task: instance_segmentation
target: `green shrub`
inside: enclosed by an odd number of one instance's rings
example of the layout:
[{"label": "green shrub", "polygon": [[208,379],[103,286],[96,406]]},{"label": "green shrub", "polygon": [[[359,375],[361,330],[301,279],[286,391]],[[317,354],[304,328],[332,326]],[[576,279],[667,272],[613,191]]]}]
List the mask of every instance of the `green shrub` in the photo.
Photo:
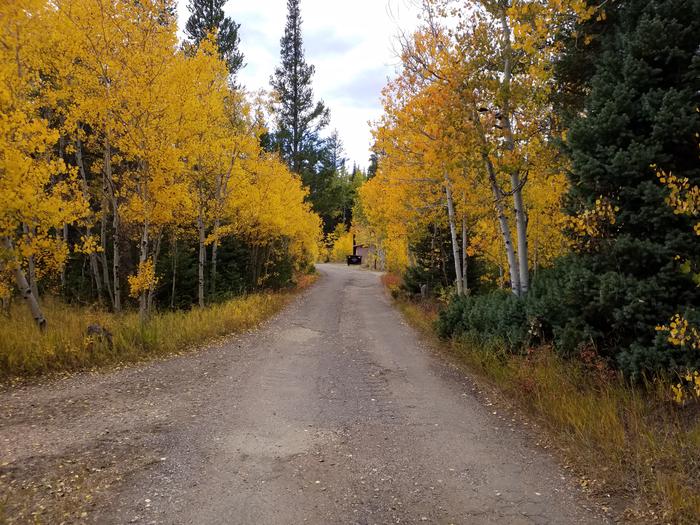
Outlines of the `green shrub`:
[{"label": "green shrub", "polygon": [[524,303],[508,292],[498,291],[485,295],[454,298],[438,318],[438,332],[441,337],[467,337],[475,340],[482,344],[488,344],[496,342],[503,342],[510,351],[519,351],[527,345],[529,340],[529,331],[526,312]]},{"label": "green shrub", "polygon": [[[520,299],[505,291],[497,291],[485,295],[454,298],[440,314],[437,322],[438,334],[444,338],[467,336],[483,345],[491,343],[504,344],[509,352],[521,352],[523,348],[537,343],[552,342],[557,352],[564,357],[576,357],[585,349],[593,351],[630,377],[639,379],[643,374],[682,370],[700,367],[700,353],[671,346],[667,340],[667,333],[656,331],[656,326],[669,320],[678,307],[666,290],[643,291],[638,280],[629,278],[621,273],[608,272],[596,274],[584,265],[577,264],[579,258],[563,258],[554,268],[540,272],[533,282],[532,288],[525,298]],[[700,312],[696,309],[683,307],[680,311],[696,327],[700,323]]]}]

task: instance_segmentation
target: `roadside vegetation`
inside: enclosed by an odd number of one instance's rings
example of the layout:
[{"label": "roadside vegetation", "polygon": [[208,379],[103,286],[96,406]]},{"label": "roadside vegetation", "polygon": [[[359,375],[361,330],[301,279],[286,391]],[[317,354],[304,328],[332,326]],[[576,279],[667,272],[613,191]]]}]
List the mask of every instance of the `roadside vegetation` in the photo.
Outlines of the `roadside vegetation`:
[{"label": "roadside vegetation", "polygon": [[384,89],[384,115],[375,125],[377,174],[360,188],[352,231],[371,253],[368,262],[393,273],[384,279],[410,319],[440,341],[463,364],[541,422],[556,445],[580,471],[586,488],[622,504],[615,518],[664,523],[697,523],[700,515],[700,273],[700,130],[698,48],[700,5],[692,0],[644,0],[597,2],[584,0],[528,2],[429,0],[423,3],[424,26],[401,40],[402,70]]},{"label": "roadside vegetation", "polygon": [[178,351],[216,336],[252,327],[281,307],[298,280],[307,281],[320,252],[328,248],[323,238],[350,225],[356,190],[367,177],[358,167],[347,168],[339,132],[326,132],[331,112],[312,95],[313,66],[304,59],[299,2],[289,0],[287,23],[269,95],[251,95],[239,81],[239,72],[245,61],[240,48],[239,24],[224,14],[224,1],[189,0],[189,15],[183,40],[178,42],[177,3],[171,0],[149,0],[133,3],[86,0],[3,2],[0,13],[0,378],[74,370]]},{"label": "roadside vegetation", "polygon": [[[581,360],[562,359],[550,346],[533,347],[521,355],[508,352],[507,345],[493,341],[487,344],[473,337],[464,336],[446,340],[438,338],[436,333],[439,305],[433,302],[418,302],[399,297],[397,304],[409,322],[467,372],[478,378],[481,384],[503,394],[512,408],[521,410],[536,421],[545,432],[541,439],[557,450],[562,462],[576,474],[582,489],[610,511],[615,518],[624,521],[650,523],[696,523],[700,510],[700,465],[697,452],[700,446],[700,424],[697,405],[691,411],[669,402],[668,382],[651,379],[644,383],[644,389],[632,384],[593,355]],[[396,289],[397,284],[389,284],[389,289]]]},{"label": "roadside vegetation", "polygon": [[[68,307],[58,300],[47,300],[43,307],[54,323],[43,333],[37,331],[28,312],[19,305],[13,307],[8,317],[0,321],[3,336],[0,340],[0,380],[24,379],[55,372],[60,373],[114,365],[131,363],[187,351],[207,344],[219,338],[255,328],[275,314],[295,296],[296,291],[305,289],[314,279],[313,274],[300,277],[296,286],[286,291],[261,291],[231,299],[202,309],[196,308],[185,311],[167,311],[155,313],[146,325],[141,323],[137,312],[111,313],[94,306],[85,307],[75,306]],[[95,332],[89,327],[100,327]]]}]

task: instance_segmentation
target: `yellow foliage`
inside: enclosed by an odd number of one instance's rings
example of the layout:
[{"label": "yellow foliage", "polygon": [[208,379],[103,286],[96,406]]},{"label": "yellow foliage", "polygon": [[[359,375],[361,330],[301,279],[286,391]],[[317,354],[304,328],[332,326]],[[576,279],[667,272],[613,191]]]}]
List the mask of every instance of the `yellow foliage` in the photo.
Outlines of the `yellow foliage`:
[{"label": "yellow foliage", "polygon": [[155,268],[152,259],[149,259],[140,263],[136,274],[128,277],[128,281],[130,289],[130,297],[137,298],[143,293],[153,289],[157,284],[159,280],[155,272]]},{"label": "yellow foliage", "polygon": [[[68,240],[61,238],[64,224],[80,228],[82,239],[70,248],[88,256],[105,250],[91,231],[104,216],[112,218],[113,258],[126,240],[139,247],[141,260],[151,261],[129,279],[131,294],[150,289],[156,281],[153,269],[161,237],[203,233],[208,244],[218,244],[226,235],[238,235],[259,246],[276,243],[288,248],[300,267],[316,258],[321,223],[306,201],[307,193],[297,176],[292,175],[276,156],[263,152],[258,142],[265,126],[243,91],[230,86],[226,65],[219,57],[214,34],[192,50],[178,49],[176,18],[165,12],[163,0],[142,0],[138,2],[105,2],[98,0],[29,1],[0,3],[0,241],[3,266],[27,266],[31,257],[38,278],[58,272],[68,256]],[[83,149],[99,155],[88,167],[82,164]],[[78,166],[67,166],[60,156],[68,154]]]},{"label": "yellow foliage", "polygon": [[344,231],[344,226],[339,225],[343,230],[333,244],[330,256],[330,259],[335,262],[344,262],[347,256],[353,254],[353,233]]},{"label": "yellow foliage", "polygon": [[[542,131],[542,122],[552,122],[548,96],[551,88],[552,33],[560,17],[591,16],[583,2],[514,2],[503,14],[495,3],[484,11],[482,2],[466,1],[464,9],[450,9],[448,1],[432,0],[428,3],[434,9],[430,27],[420,28],[405,44],[402,55],[403,71],[383,91],[384,114],[374,130],[376,149],[382,152],[378,174],[361,188],[355,229],[371,239],[385,268],[401,271],[410,263],[409,242],[431,224],[446,224],[446,188],[450,188],[454,200],[455,222],[468,224],[467,254],[485,258],[501,269],[508,268],[504,237],[496,203],[503,211],[503,220],[512,227],[517,221],[509,202],[512,193],[522,192],[527,220],[528,260],[531,267],[546,266],[568,249],[562,230],[561,198],[566,190],[565,165],[550,137]],[[511,75],[508,87],[492,61],[493,57],[505,55],[499,18],[502,13],[514,29],[513,49],[526,52],[517,60],[527,65],[525,74]],[[457,29],[440,26],[439,18],[454,15],[459,19]],[[501,109],[508,96],[510,127],[507,135]],[[479,16],[462,16],[472,8]],[[500,197],[494,198],[494,185],[499,187]],[[515,234],[508,243],[518,248]],[[513,173],[522,182],[513,184]]]},{"label": "yellow foliage", "polygon": [[[700,187],[692,185],[687,177],[680,178],[670,173],[659,171],[657,175],[661,183],[665,185],[670,190],[670,194],[665,201],[671,206],[676,214],[697,217],[700,213]],[[694,230],[697,235],[700,235],[700,221],[694,225]]]},{"label": "yellow foliage", "polygon": [[[679,314],[675,314],[668,325],[658,326],[655,329],[660,332],[667,332],[667,339],[670,344],[681,349],[692,351],[700,351],[700,328],[692,325],[688,320]],[[700,399],[700,373],[696,370],[689,370],[680,376],[681,381],[671,386],[674,400],[677,404],[682,404],[686,402],[689,396]]]},{"label": "yellow foliage", "polygon": [[607,227],[616,223],[616,214],[619,210],[619,207],[615,206],[608,200],[601,197],[597,199],[593,208],[587,209],[575,216],[568,216],[563,219],[562,224],[566,229],[570,230],[574,238],[574,243],[578,246],[583,247],[587,247],[596,239],[601,238],[604,234]]},{"label": "yellow foliage", "polygon": [[81,243],[74,246],[74,250],[76,253],[80,253],[88,255],[90,254],[99,253],[103,251],[103,249],[100,245],[100,240],[97,236],[93,235],[87,236],[81,235]]},{"label": "yellow foliage", "polygon": [[87,214],[87,206],[77,189],[76,172],[55,156],[53,148],[58,138],[58,132],[50,128],[47,120],[42,115],[42,95],[45,89],[40,77],[43,58],[48,50],[45,46],[44,35],[47,31],[45,15],[49,9],[44,1],[30,0],[26,2],[3,2],[0,6],[0,239],[6,247],[9,240],[9,253],[1,254],[4,261],[11,267],[30,257],[36,258],[38,272],[55,270],[65,262],[65,253],[53,240],[51,230],[80,219]]}]

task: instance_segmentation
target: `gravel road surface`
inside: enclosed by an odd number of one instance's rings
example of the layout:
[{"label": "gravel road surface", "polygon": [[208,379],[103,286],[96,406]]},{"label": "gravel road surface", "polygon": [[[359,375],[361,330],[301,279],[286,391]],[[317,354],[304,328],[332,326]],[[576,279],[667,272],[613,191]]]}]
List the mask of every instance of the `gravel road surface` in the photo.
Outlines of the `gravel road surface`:
[{"label": "gravel road surface", "polygon": [[337,265],[320,265],[321,280],[261,329],[187,355],[122,370],[90,374],[0,392],[0,489],[6,493],[5,520],[11,523],[40,523],[246,524],[377,524],[400,523],[482,524],[561,524],[605,522],[546,451],[534,445],[526,429],[476,397],[473,383],[431,351],[392,306],[380,284],[378,274]]}]

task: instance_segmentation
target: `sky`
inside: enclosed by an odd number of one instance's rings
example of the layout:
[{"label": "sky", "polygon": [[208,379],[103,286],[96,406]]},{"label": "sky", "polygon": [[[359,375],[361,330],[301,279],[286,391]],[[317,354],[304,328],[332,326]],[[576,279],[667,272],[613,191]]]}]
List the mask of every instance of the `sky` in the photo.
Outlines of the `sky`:
[{"label": "sky", "polygon": [[[331,112],[329,130],[338,129],[350,166],[355,162],[362,168],[367,167],[371,144],[371,133],[368,121],[378,119],[381,114],[380,94],[389,77],[394,77],[398,65],[396,37],[400,31],[411,32],[417,25],[417,10],[412,0],[301,0],[302,26],[307,63],[315,65],[314,90],[317,99],[322,99]],[[224,9],[227,15],[240,24],[241,48],[245,56],[246,65],[239,75],[239,80],[249,92],[269,88],[269,79],[279,62],[279,49],[286,19],[286,0],[229,0]],[[178,0],[179,25],[182,31],[188,17],[187,0]]]}]

